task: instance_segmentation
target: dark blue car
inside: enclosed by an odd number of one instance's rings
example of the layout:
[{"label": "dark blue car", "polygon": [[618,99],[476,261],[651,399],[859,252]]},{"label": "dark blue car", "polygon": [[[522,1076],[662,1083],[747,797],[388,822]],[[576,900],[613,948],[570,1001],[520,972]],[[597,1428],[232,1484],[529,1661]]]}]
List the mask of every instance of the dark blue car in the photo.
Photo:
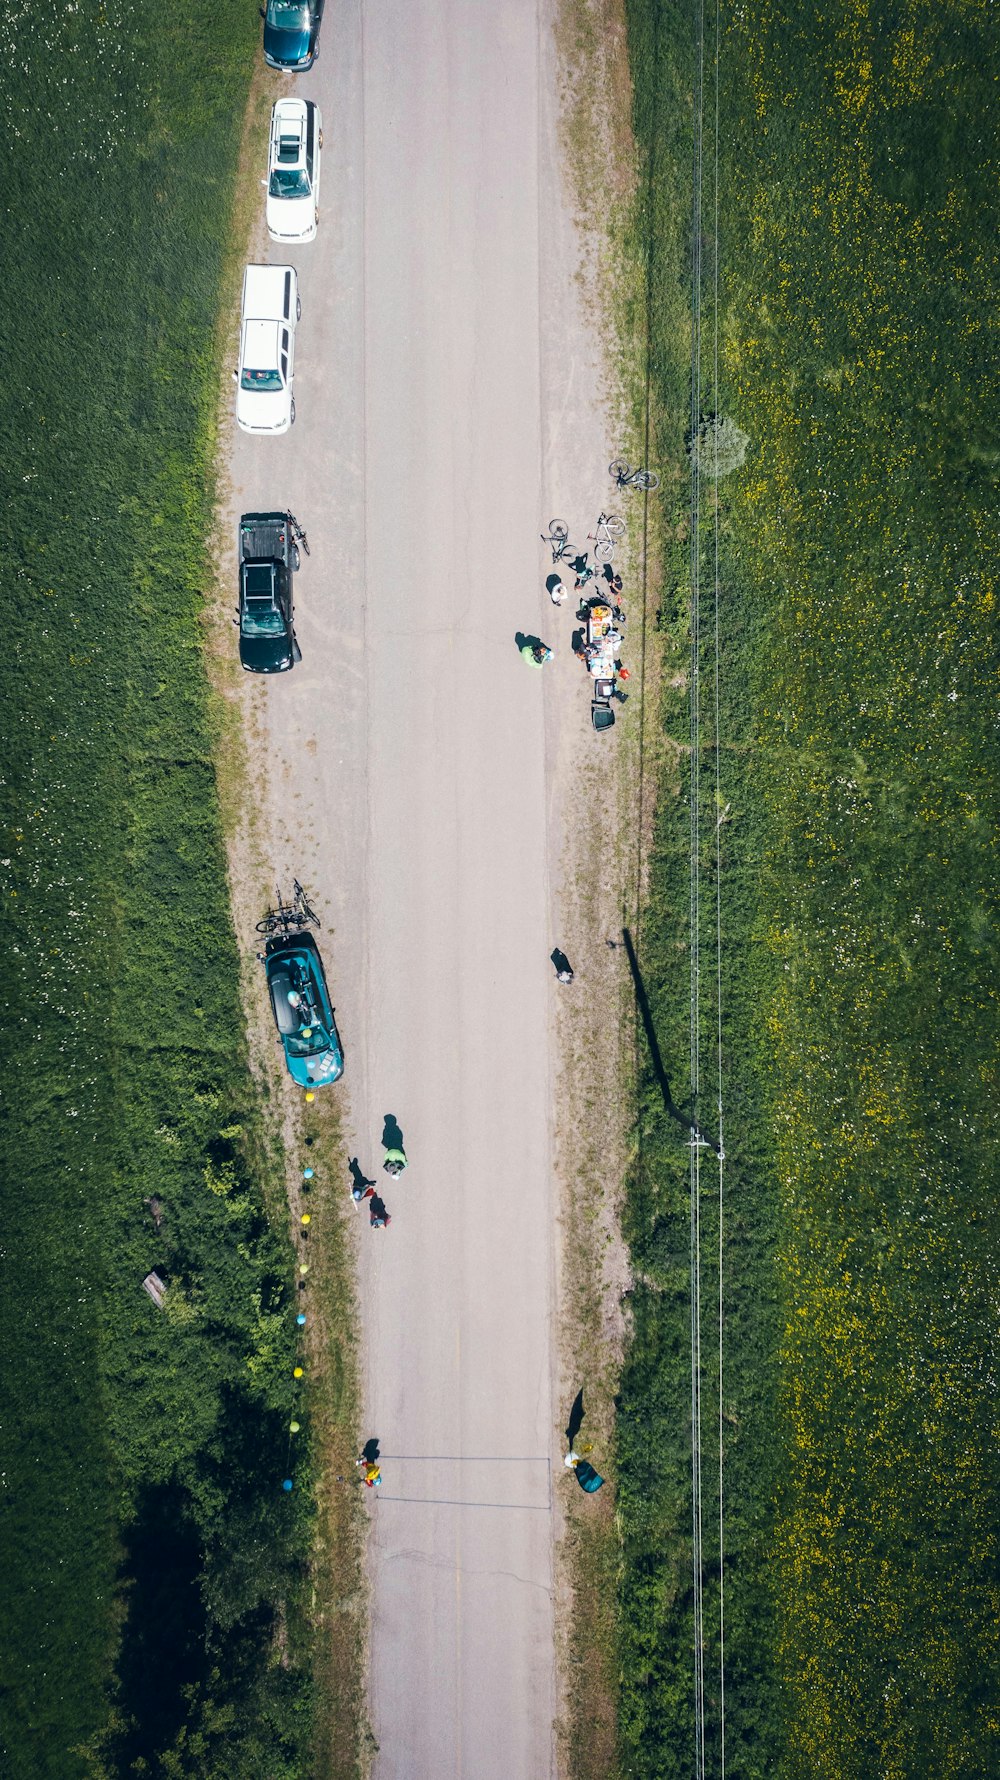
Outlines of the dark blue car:
[{"label": "dark blue car", "polygon": [[318,53],[318,42],[322,8],[321,0],[267,0],[266,8],[262,7],[264,59],[269,66],[285,71],[303,71],[311,67]]}]

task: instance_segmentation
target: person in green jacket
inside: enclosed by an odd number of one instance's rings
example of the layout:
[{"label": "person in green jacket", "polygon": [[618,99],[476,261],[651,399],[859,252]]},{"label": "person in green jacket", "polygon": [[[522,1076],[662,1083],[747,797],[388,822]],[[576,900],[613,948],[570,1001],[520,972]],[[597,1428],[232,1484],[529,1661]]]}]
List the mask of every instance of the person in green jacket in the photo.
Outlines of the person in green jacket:
[{"label": "person in green jacket", "polygon": [[407,1158],[402,1148],[386,1148],[383,1164],[384,1171],[397,1178],[407,1167]]},{"label": "person in green jacket", "polygon": [[553,653],[552,649],[543,643],[539,641],[535,643],[527,642],[520,648],[521,657],[530,664],[540,668],[552,657]]}]

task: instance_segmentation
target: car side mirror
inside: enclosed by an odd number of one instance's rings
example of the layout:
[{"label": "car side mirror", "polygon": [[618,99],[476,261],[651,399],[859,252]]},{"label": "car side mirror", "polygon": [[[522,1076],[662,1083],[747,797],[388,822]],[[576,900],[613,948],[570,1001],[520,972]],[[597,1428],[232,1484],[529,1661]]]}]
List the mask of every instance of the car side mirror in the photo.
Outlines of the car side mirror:
[{"label": "car side mirror", "polygon": [[231,374],[234,381],[238,381],[238,373],[235,369]]},{"label": "car side mirror", "polygon": [[266,186],[268,182],[266,178],[261,178],[260,182],[261,186]]},{"label": "car side mirror", "polygon": [[259,10],[259,16],[263,21],[266,17],[265,10],[262,6]]}]

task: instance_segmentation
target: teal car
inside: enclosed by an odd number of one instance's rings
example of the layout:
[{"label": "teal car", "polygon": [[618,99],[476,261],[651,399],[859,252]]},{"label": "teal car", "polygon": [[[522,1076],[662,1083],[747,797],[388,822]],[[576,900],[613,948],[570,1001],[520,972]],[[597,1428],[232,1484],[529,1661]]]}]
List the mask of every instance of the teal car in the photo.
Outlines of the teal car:
[{"label": "teal car", "polygon": [[266,6],[259,9],[263,24],[263,52],[265,61],[269,66],[286,72],[303,71],[311,67],[319,52],[318,40],[322,14],[322,0],[267,0]]},{"label": "teal car", "polygon": [[283,932],[269,939],[262,957],[276,1026],[290,1076],[299,1085],[308,1089],[337,1082],[344,1070],[343,1055],[328,991],[323,964],[316,941],[308,931]]}]

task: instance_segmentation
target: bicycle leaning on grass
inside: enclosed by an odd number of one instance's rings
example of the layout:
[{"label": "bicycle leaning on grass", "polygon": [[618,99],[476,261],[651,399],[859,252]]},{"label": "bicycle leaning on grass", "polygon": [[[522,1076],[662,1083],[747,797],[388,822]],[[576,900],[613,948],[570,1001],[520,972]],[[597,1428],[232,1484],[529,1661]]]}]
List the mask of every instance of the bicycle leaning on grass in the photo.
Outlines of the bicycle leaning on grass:
[{"label": "bicycle leaning on grass", "polygon": [[613,461],[609,466],[609,472],[619,489],[631,488],[652,491],[658,488],[660,479],[657,473],[637,468],[633,469],[625,460],[619,459]]},{"label": "bicycle leaning on grass", "polygon": [[598,517],[594,533],[588,535],[588,541],[595,543],[594,556],[597,561],[609,561],[613,556],[616,542],[624,536],[626,529],[625,521],[619,517],[601,512]]}]

